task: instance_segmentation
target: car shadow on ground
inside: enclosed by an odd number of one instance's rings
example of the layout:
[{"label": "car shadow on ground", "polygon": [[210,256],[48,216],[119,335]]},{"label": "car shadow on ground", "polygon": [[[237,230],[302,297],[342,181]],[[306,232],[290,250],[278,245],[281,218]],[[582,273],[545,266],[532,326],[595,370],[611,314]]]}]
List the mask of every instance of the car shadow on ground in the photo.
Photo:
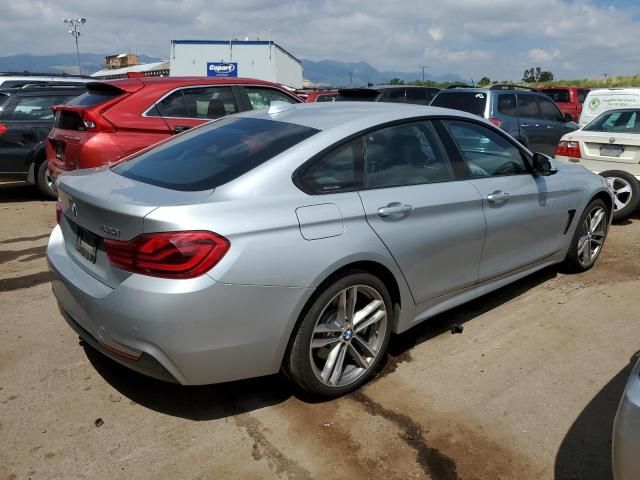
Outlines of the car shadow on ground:
[{"label": "car shadow on ground", "polygon": [[30,202],[33,201],[47,201],[45,200],[53,201],[40,193],[36,186],[25,182],[0,182],[0,203]]},{"label": "car shadow on ground", "polygon": [[[299,390],[281,374],[259,378],[206,386],[181,386],[153,379],[137,373],[122,366],[85,344],[84,348],[88,359],[95,369],[107,382],[124,396],[136,403],[164,414],[195,420],[209,420],[222,418],[278,404],[293,396],[304,402],[311,403],[322,401]],[[490,310],[519,296],[534,287],[556,276],[558,269],[548,268],[490,294],[440,315],[400,335],[392,337],[388,357],[378,378],[392,372],[400,362],[409,360],[411,348],[449,330],[453,325],[461,325]]]},{"label": "car shadow on ground", "polygon": [[639,352],[630,359],[629,364],[616,375],[589,403],[580,414],[572,425],[561,444],[556,457],[554,480],[613,480],[611,457],[611,444],[613,423],[618,406],[630,374],[638,358]]}]

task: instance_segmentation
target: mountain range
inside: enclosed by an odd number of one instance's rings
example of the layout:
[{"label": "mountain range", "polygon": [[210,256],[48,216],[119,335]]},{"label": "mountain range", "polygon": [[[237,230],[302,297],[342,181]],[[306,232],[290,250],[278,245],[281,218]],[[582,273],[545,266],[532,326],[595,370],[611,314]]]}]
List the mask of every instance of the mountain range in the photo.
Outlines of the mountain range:
[{"label": "mountain range", "polygon": [[[343,62],[332,60],[317,61],[302,59],[303,77],[312,82],[318,84],[343,87],[348,86],[364,86],[369,83],[376,84],[388,83],[391,79],[396,78],[406,81],[422,80],[422,72],[416,68],[416,72],[380,71],[365,62]],[[47,73],[77,73],[77,58],[75,53],[62,53],[60,54],[40,55],[22,54],[0,57],[0,72],[21,72],[25,71]],[[103,68],[106,54],[82,53],[81,58],[82,73],[91,74]],[[434,76],[425,71],[424,80],[445,81],[462,81],[461,77],[454,74]],[[138,59],[143,63],[157,62],[163,59],[140,54]]]}]

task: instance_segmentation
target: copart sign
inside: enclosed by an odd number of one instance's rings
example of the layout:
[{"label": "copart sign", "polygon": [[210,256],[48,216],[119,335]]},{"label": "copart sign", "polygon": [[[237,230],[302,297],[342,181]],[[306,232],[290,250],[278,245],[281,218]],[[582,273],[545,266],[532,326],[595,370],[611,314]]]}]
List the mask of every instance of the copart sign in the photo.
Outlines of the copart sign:
[{"label": "copart sign", "polygon": [[238,77],[237,68],[237,63],[230,63],[212,62],[208,62],[207,65],[207,76],[212,77]]}]

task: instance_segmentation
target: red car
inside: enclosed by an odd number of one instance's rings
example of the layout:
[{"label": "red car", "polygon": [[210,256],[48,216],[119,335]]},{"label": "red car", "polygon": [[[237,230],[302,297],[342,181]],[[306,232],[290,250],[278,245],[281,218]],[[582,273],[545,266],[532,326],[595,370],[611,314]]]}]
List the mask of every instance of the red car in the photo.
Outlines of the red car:
[{"label": "red car", "polygon": [[134,78],[91,83],[87,83],[87,92],[65,105],[52,107],[55,113],[54,127],[49,134],[46,143],[47,157],[50,171],[54,177],[66,171],[107,165],[171,136],[214,119],[238,112],[254,109],[267,108],[271,101],[283,101],[291,103],[302,103],[301,99],[276,84],[250,79],[234,78],[180,77]]},{"label": "red car", "polygon": [[541,92],[546,94],[555,102],[562,112],[564,114],[571,114],[573,122],[578,122],[582,110],[582,106],[590,89],[583,87],[547,87],[539,89]]},{"label": "red car", "polygon": [[314,90],[306,92],[306,97],[305,101],[308,103],[315,102],[330,102],[334,101],[338,94],[338,90]]}]

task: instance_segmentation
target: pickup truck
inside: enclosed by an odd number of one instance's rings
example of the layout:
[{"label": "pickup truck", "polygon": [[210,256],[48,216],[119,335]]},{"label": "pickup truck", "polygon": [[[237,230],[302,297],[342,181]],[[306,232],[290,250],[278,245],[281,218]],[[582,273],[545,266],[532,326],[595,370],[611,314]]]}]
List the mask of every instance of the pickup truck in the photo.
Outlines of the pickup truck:
[{"label": "pickup truck", "polygon": [[553,87],[541,88],[540,91],[551,97],[563,113],[571,115],[574,122],[578,122],[582,110],[582,106],[590,89],[583,87],[568,87],[561,86],[557,87]]}]

